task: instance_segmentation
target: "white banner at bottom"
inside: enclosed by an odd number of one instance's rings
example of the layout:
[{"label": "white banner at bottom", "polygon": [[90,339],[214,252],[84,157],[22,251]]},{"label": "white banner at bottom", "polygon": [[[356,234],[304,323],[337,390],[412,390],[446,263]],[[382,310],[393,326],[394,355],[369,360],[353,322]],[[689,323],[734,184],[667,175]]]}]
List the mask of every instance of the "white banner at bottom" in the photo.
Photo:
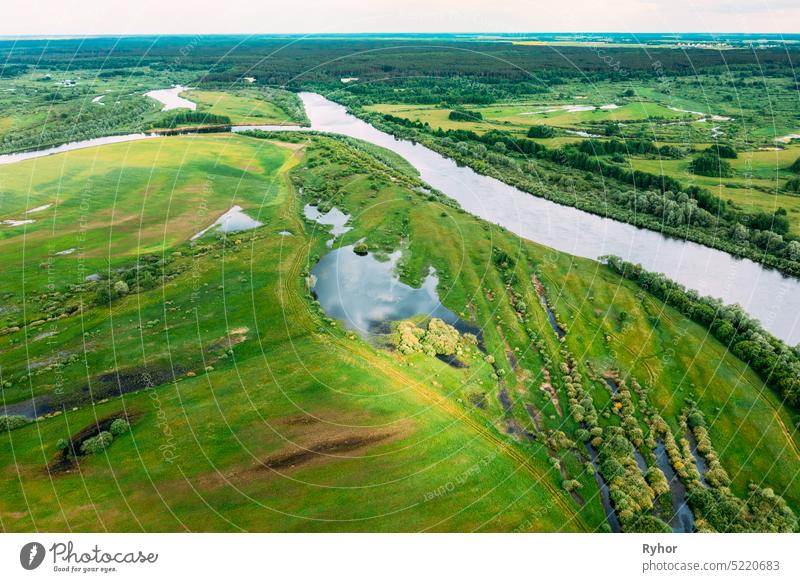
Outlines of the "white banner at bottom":
[{"label": "white banner at bottom", "polygon": [[253,578],[339,581],[480,580],[580,579],[647,580],[800,580],[800,536],[793,534],[726,534],[722,535],[582,534],[1,534],[0,539],[0,579],[5,580],[163,580],[195,575],[204,580],[233,580]]}]

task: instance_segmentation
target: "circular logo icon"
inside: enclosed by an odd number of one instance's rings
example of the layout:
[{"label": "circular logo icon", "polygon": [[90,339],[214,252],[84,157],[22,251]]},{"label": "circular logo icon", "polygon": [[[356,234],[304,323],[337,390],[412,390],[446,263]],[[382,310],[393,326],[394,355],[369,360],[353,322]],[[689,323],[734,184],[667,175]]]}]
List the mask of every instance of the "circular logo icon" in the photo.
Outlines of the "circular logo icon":
[{"label": "circular logo icon", "polygon": [[30,542],[23,546],[20,552],[20,562],[23,568],[27,570],[33,570],[40,566],[44,559],[46,554],[44,546],[37,542]]}]

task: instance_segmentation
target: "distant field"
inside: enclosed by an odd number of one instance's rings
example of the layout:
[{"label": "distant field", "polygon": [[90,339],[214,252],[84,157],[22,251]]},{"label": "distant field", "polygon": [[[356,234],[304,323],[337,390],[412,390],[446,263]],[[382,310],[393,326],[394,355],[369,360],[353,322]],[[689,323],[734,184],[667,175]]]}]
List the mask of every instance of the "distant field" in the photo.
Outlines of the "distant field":
[{"label": "distant field", "polygon": [[198,104],[198,110],[219,115],[227,115],[233,124],[244,125],[291,125],[295,123],[286,112],[274,104],[260,97],[256,91],[241,90],[230,92],[192,90],[181,95]]},{"label": "distant field", "polygon": [[800,154],[800,146],[792,146],[783,150],[769,151],[741,151],[737,159],[728,160],[736,173],[734,177],[710,177],[695,175],[688,170],[692,158],[677,160],[657,160],[628,158],[634,168],[658,175],[666,175],[676,178],[684,183],[693,183],[704,187],[727,200],[731,200],[748,212],[757,211],[774,212],[779,206],[790,212],[790,229],[793,234],[800,234],[800,196],[790,195],[783,192],[783,187],[787,179],[795,175],[787,169]]},{"label": "distant field", "polygon": [[[483,121],[479,122],[468,121],[464,122],[448,120],[451,109],[427,105],[385,104],[366,106],[366,110],[389,114],[429,124],[435,129],[465,129],[480,133],[493,129],[500,129],[516,133],[525,133],[530,126],[545,124],[560,128],[591,131],[594,124],[634,121],[692,119],[691,115],[681,112],[676,112],[656,103],[641,101],[617,104],[612,102],[594,102],[597,100],[580,100],[567,102],[541,102],[498,104],[489,106],[470,106],[464,108],[481,114]],[[567,111],[567,107],[579,108],[593,106],[597,108],[590,111]],[[601,106],[613,105],[617,108],[600,109]],[[579,141],[581,137],[575,137],[572,141]]]}]

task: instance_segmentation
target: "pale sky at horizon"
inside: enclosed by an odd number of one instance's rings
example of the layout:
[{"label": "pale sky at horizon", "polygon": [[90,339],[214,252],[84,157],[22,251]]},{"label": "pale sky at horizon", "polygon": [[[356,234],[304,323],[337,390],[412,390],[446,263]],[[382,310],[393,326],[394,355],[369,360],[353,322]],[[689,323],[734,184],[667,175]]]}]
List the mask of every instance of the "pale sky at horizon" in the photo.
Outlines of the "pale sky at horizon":
[{"label": "pale sky at horizon", "polygon": [[605,3],[595,0],[262,0],[142,0],[119,2],[112,0],[2,0],[1,36],[97,35],[102,34],[328,33],[369,32],[729,32],[800,33],[800,0],[620,0]]}]

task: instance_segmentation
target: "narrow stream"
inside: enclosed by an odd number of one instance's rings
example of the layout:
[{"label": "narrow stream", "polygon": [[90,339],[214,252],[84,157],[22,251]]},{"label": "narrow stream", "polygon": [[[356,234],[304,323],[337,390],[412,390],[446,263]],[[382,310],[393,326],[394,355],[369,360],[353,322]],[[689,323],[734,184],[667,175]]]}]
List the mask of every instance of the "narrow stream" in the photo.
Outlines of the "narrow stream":
[{"label": "narrow stream", "polygon": [[691,533],[694,529],[694,516],[686,500],[686,489],[671,465],[663,442],[659,442],[655,450],[656,461],[658,466],[664,474],[669,485],[672,504],[672,510],[668,518],[668,523],[675,533]]},{"label": "narrow stream", "polygon": [[563,339],[566,334],[562,327],[560,326],[548,301],[546,294],[542,285],[536,276],[532,274],[532,280],[541,305],[545,309],[550,325],[556,334],[559,340]]},{"label": "narrow stream", "polygon": [[594,468],[595,479],[601,494],[601,500],[608,523],[613,533],[618,533],[622,530],[615,511],[611,503],[610,492],[607,484],[600,473],[598,454],[597,450],[590,444],[586,443],[585,445],[589,453],[592,464]]}]

